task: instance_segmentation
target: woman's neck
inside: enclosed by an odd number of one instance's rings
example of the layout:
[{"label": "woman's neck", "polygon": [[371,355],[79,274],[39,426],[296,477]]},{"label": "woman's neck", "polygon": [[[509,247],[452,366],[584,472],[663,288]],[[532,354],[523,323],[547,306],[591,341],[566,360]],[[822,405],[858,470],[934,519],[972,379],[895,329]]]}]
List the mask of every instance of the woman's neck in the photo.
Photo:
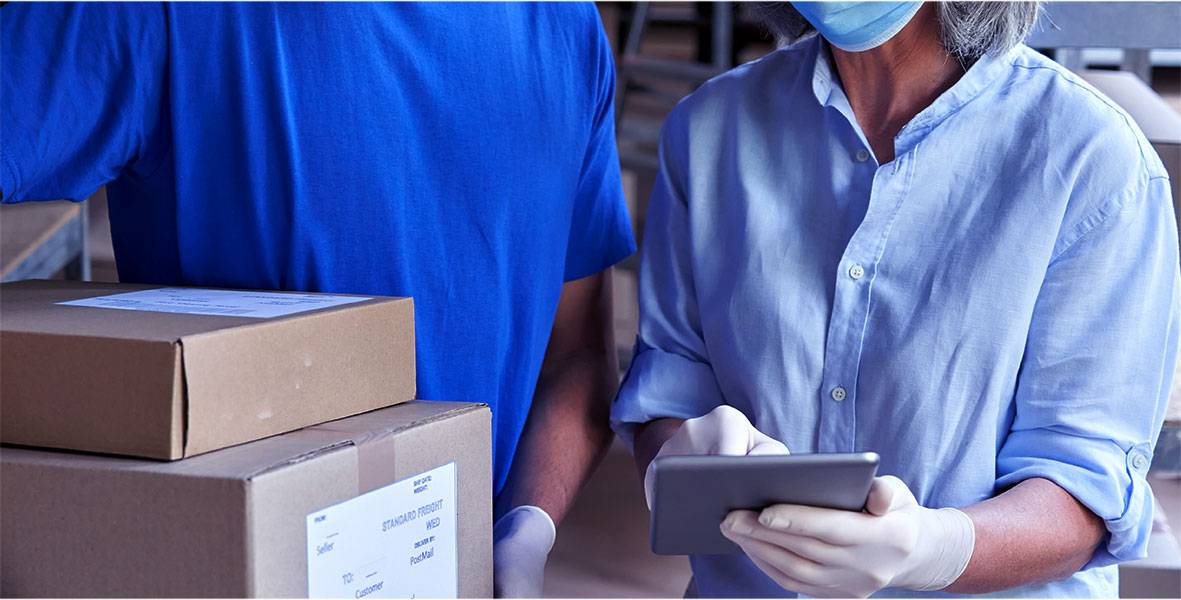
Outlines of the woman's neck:
[{"label": "woman's neck", "polygon": [[902,127],[957,81],[965,69],[945,51],[940,40],[939,24],[934,3],[925,3],[909,23],[896,35],[884,44],[868,51],[852,53],[831,47],[837,71],[858,123],[869,142],[880,165],[894,159],[894,138]]}]

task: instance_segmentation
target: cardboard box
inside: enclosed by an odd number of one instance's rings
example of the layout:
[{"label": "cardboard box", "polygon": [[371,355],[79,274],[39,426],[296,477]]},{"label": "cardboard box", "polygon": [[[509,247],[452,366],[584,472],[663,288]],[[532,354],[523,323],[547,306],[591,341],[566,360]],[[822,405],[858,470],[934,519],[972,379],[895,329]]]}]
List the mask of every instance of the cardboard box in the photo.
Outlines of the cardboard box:
[{"label": "cardboard box", "polygon": [[[491,596],[491,413],[484,404],[415,401],[180,461],[168,462],[7,447],[0,449],[0,595],[66,597],[92,596],[213,597],[328,595],[338,597]],[[309,591],[309,576],[318,583]]]},{"label": "cardboard box", "polygon": [[178,459],[398,403],[415,397],[413,305],[410,299],[271,292],[252,292],[55,281],[29,281],[0,285],[0,442],[162,459]]}]

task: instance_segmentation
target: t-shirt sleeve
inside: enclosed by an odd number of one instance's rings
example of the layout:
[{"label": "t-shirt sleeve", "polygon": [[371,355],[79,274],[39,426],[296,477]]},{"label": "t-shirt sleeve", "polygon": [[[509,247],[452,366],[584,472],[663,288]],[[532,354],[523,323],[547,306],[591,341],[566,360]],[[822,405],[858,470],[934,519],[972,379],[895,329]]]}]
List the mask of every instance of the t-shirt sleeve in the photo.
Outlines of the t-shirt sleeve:
[{"label": "t-shirt sleeve", "polygon": [[166,34],[162,6],[155,4],[62,4],[12,3],[0,8],[0,190],[4,202],[69,198],[80,201],[132,165],[150,170],[144,150],[161,113]]},{"label": "t-shirt sleeve", "polygon": [[594,274],[620,261],[635,252],[636,247],[621,183],[619,159],[614,128],[615,70],[610,47],[596,13],[593,18],[595,30],[595,48],[596,98],[593,122],[576,193],[563,279],[571,281]]}]

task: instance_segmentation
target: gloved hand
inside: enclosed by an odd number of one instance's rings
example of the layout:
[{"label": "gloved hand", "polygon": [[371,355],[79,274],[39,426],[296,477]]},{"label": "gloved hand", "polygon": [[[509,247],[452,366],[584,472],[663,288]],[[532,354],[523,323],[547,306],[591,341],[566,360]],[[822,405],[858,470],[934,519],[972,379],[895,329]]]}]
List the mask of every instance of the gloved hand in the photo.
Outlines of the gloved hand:
[{"label": "gloved hand", "polygon": [[817,597],[865,597],[885,587],[930,591],[942,589],[957,580],[968,564],[974,547],[975,533],[971,519],[961,511],[952,508],[932,509],[921,507],[906,485],[896,477],[875,477],[867,500],[865,513],[783,504],[770,506],[759,513],[752,511],[732,511],[722,523],[722,534],[741,547],[758,568],[786,589]]},{"label": "gloved hand", "polygon": [[[664,456],[683,455],[738,455],[789,454],[788,450],[784,444],[757,430],[742,412],[732,406],[722,405],[703,416],[686,420],[678,429],[661,447],[654,459]],[[652,507],[654,482],[651,462],[645,472],[644,485],[648,507]]]},{"label": "gloved hand", "polygon": [[542,591],[545,565],[556,536],[555,526],[549,515],[543,510],[535,506],[524,505],[514,508],[497,520],[493,528],[494,578],[494,596],[498,598],[540,598]]}]

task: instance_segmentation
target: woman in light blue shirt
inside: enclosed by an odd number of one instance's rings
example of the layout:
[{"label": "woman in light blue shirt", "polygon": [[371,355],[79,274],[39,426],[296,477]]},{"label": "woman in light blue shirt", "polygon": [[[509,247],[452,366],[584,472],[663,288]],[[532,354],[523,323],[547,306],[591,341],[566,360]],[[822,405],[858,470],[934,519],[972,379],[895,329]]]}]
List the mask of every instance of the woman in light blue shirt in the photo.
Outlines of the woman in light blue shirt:
[{"label": "woman in light blue shirt", "polygon": [[1126,113],[1074,75],[1020,43],[1036,18],[1037,3],[903,3],[783,6],[769,18],[792,35],[820,32],[708,82],[674,109],[661,134],[661,171],[652,196],[642,258],[640,328],[634,362],[613,408],[613,425],[633,445],[642,471],[655,454],[878,451],[882,466],[864,514],[781,505],[731,514],[721,527],[743,554],[691,557],[696,592],[703,596],[906,595],[1003,592],[1004,596],[1116,596],[1118,563],[1145,555],[1153,502],[1145,479],[1176,364],[1179,296],[1178,241],[1167,176],[1160,161]]}]

